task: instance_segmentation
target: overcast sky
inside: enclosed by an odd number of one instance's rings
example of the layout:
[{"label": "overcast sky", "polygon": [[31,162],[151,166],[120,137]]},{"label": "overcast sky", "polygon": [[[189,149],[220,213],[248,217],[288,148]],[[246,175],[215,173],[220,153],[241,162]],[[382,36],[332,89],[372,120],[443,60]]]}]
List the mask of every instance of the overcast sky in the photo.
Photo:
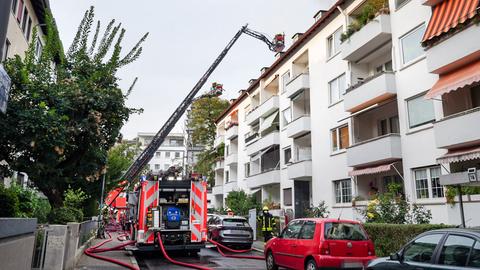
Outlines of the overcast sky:
[{"label": "overcast sky", "polygon": [[[314,23],[313,16],[319,9],[327,9],[333,0],[178,0],[50,0],[53,13],[58,25],[61,37],[65,47],[69,46],[85,11],[91,6],[95,7],[96,19],[101,21],[104,27],[112,18],[121,23],[127,31],[124,46],[125,52],[146,32],[151,33],[145,44],[142,56],[134,63],[120,70],[121,86],[126,90],[136,76],[139,80],[127,103],[129,107],[144,108],[144,114],[133,115],[122,130],[125,138],[131,139],[139,132],[156,132],[163,124],[242,25],[248,23],[251,29],[268,34],[271,38],[277,32],[285,32],[289,46],[292,35],[298,32],[304,32]],[[274,60],[274,53],[270,52],[264,43],[249,36],[243,35],[205,85],[203,91],[208,89],[212,82],[222,82],[226,91],[225,97],[230,99],[238,96],[238,90],[247,88],[249,79],[258,77],[262,67],[271,65]],[[177,125],[175,131],[181,131],[183,125]]]}]

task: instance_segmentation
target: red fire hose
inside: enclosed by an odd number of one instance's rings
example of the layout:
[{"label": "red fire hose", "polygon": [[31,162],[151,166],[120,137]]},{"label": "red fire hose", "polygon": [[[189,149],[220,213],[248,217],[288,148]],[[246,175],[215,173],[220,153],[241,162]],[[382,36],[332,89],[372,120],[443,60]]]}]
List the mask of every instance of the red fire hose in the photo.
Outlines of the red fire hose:
[{"label": "red fire hose", "polygon": [[168,255],[164,247],[163,242],[161,239],[161,235],[158,231],[157,236],[158,241],[162,252],[165,258],[172,263],[178,265],[195,269],[202,270],[214,270],[211,268],[205,267],[187,263],[182,262],[174,260]]},{"label": "red fire hose", "polygon": [[243,253],[251,251],[253,249],[242,250],[238,250],[232,249],[215,241],[211,239],[208,239],[208,241],[217,246],[217,249],[218,251],[222,256],[231,258],[250,259],[262,260],[266,259],[262,256],[246,255],[234,255],[226,254],[221,250],[222,248],[231,252],[238,253]]}]

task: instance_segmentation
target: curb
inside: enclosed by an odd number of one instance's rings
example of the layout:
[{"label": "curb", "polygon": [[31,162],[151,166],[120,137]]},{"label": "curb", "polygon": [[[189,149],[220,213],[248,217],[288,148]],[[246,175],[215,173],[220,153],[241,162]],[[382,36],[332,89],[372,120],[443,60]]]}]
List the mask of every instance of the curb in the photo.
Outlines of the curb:
[{"label": "curb", "polygon": [[133,253],[133,251],[128,251],[129,255],[130,255],[129,257],[132,264],[133,265],[137,267],[139,270],[140,268],[136,259]]}]

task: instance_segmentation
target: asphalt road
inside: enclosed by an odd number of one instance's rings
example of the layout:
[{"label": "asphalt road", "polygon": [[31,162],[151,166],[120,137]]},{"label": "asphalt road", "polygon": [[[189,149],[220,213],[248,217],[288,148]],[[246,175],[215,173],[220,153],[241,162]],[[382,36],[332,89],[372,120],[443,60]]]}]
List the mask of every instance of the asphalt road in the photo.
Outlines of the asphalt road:
[{"label": "asphalt road", "polygon": [[[264,260],[240,259],[228,258],[221,256],[215,248],[203,248],[197,257],[189,257],[171,254],[172,258],[182,262],[191,263],[214,269],[223,270],[243,269],[256,270],[264,270],[266,269]],[[135,256],[141,270],[161,269],[176,270],[192,269],[185,267],[174,265],[169,262],[159,253],[148,253],[144,254],[138,254]],[[253,251],[249,253],[245,253],[245,255],[251,255],[262,256],[263,254],[259,252]]]}]

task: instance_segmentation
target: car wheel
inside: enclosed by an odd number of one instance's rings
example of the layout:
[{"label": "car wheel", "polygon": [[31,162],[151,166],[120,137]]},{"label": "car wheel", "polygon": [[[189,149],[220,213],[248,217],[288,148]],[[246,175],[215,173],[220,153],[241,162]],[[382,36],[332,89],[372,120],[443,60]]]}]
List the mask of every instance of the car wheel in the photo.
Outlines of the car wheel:
[{"label": "car wheel", "polygon": [[270,250],[267,254],[266,260],[266,264],[267,270],[277,270],[278,268],[278,267],[275,262],[274,259],[273,255],[271,251]]},{"label": "car wheel", "polygon": [[311,259],[309,259],[306,264],[305,266],[305,270],[316,270],[318,269],[316,264],[315,260]]}]

